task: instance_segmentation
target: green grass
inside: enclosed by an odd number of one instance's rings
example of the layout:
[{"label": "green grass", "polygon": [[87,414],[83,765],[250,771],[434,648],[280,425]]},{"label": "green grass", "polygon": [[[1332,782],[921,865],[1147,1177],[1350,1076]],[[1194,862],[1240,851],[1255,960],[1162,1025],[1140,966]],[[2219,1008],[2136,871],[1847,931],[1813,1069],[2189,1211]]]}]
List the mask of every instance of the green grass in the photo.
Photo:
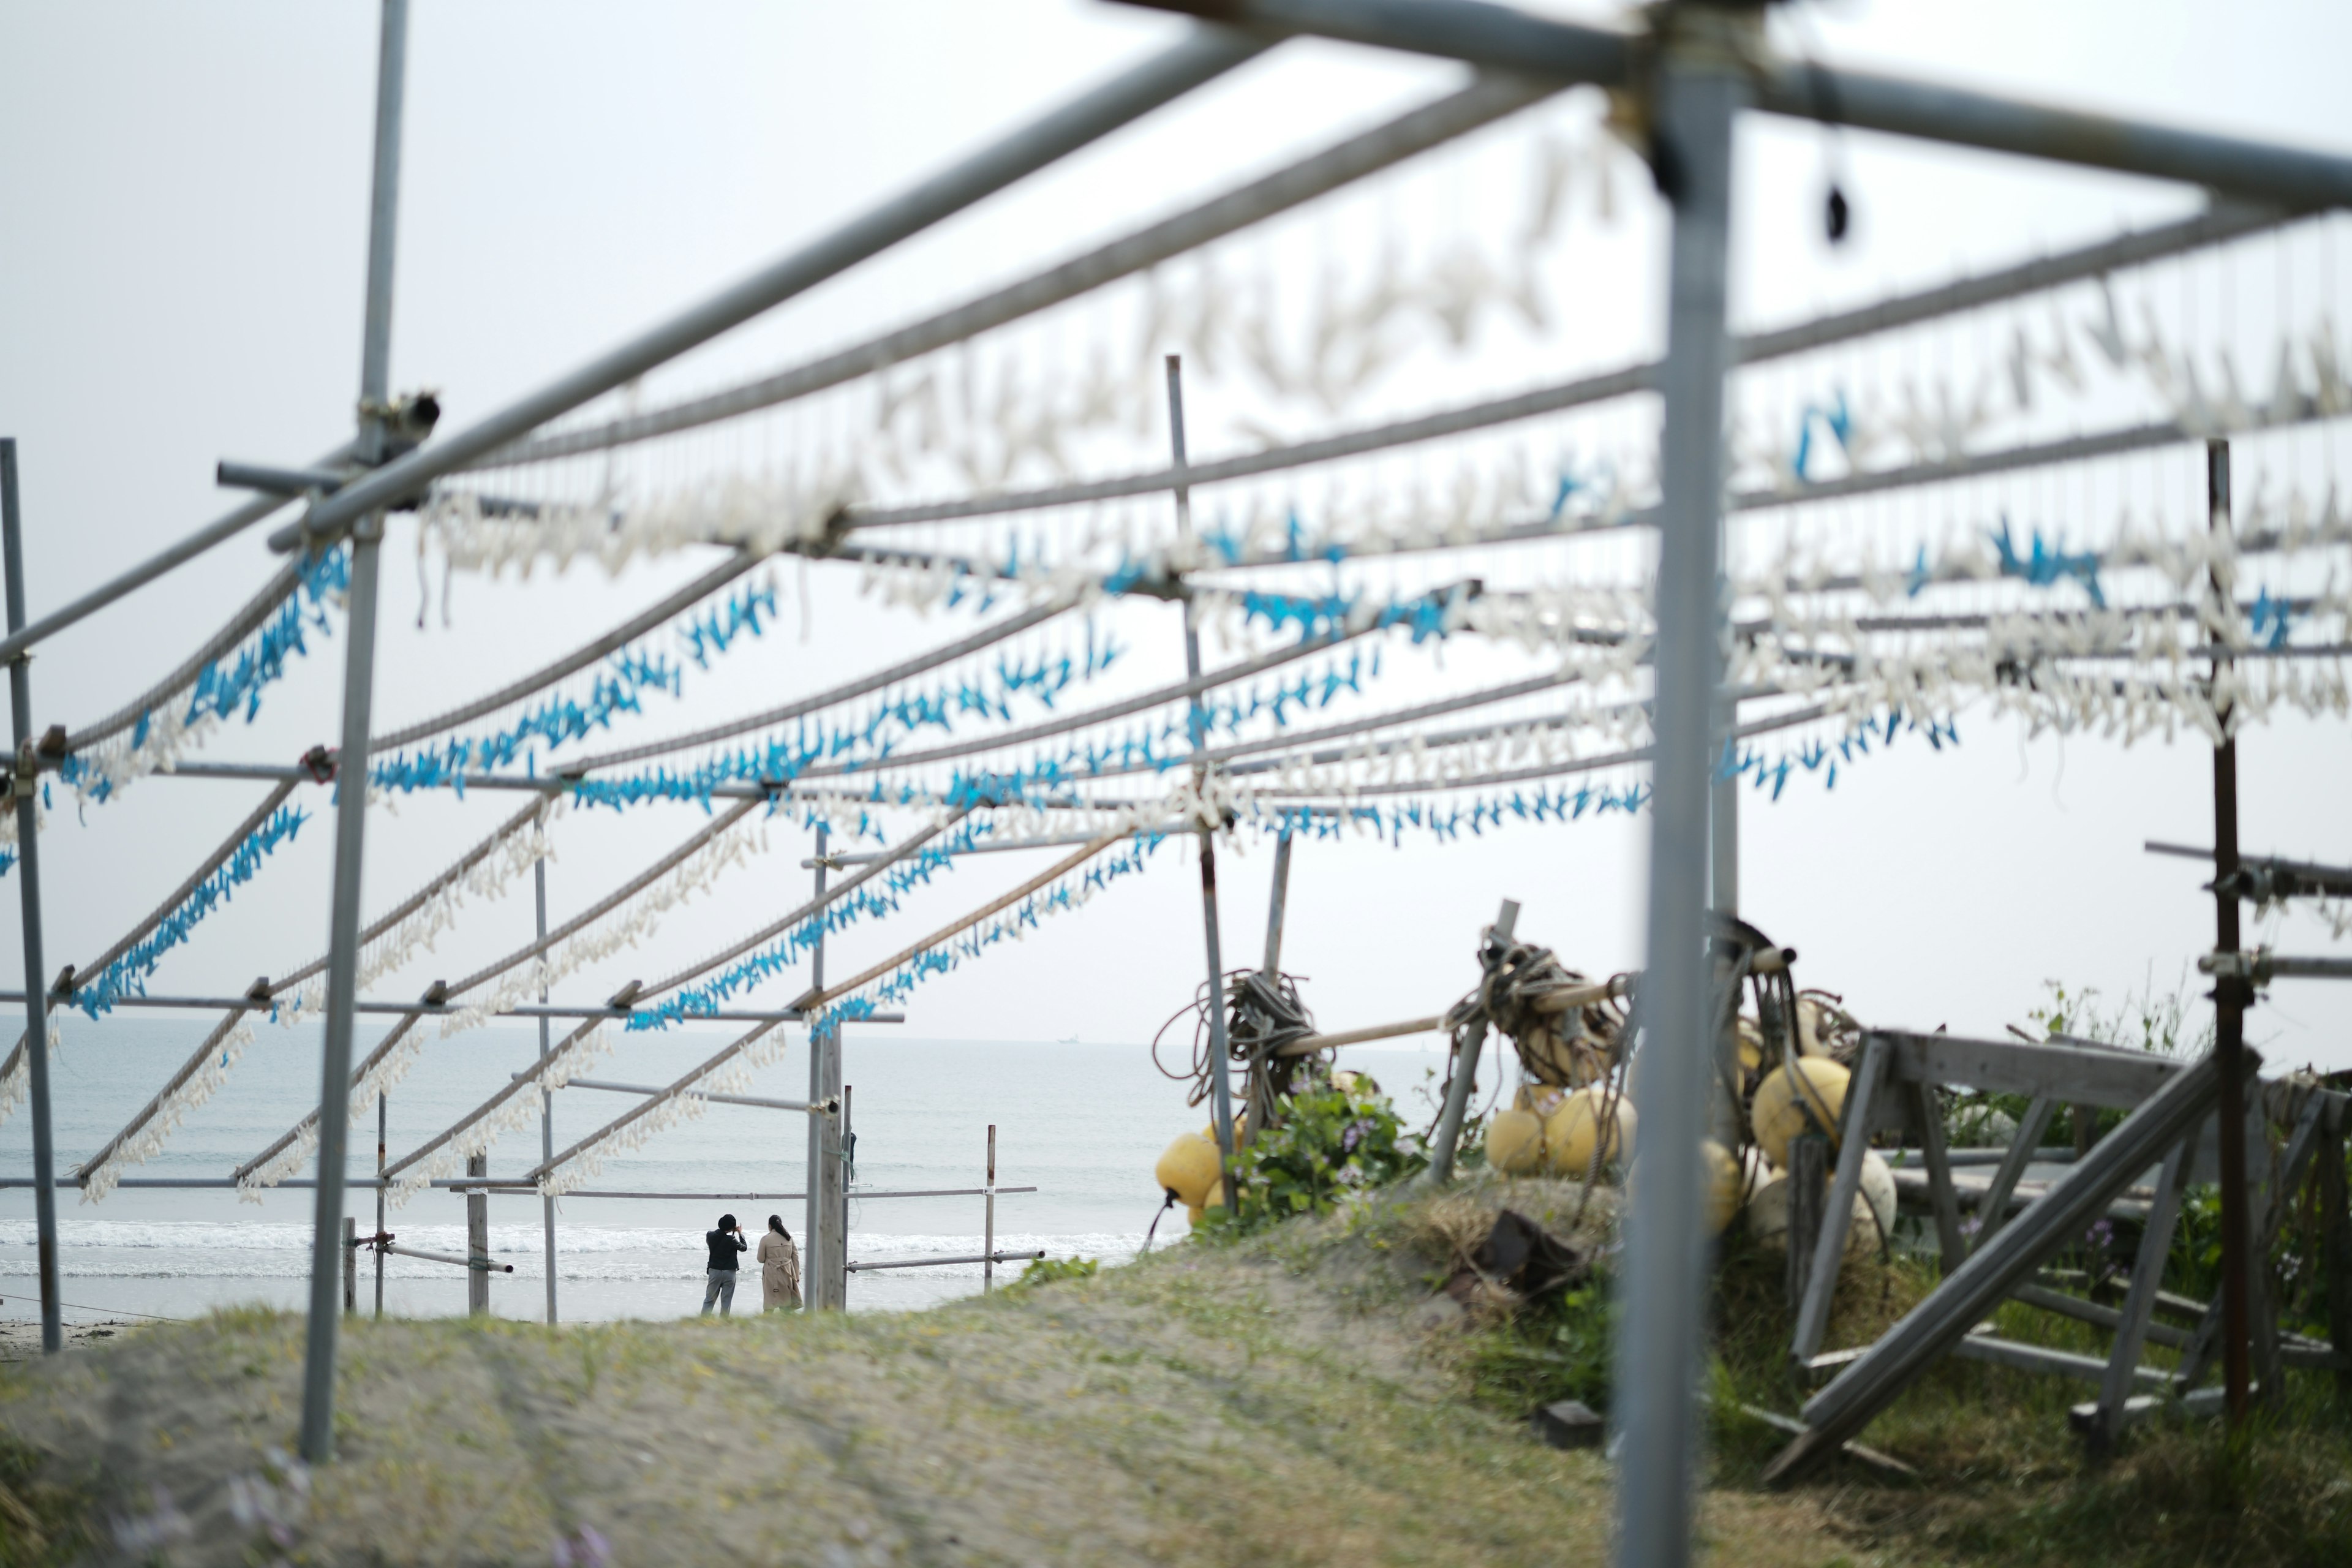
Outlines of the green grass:
[{"label": "green grass", "polygon": [[40,1568],[71,1562],[95,1541],[89,1527],[92,1489],[42,1479],[45,1456],[36,1447],[0,1434],[0,1568]]}]

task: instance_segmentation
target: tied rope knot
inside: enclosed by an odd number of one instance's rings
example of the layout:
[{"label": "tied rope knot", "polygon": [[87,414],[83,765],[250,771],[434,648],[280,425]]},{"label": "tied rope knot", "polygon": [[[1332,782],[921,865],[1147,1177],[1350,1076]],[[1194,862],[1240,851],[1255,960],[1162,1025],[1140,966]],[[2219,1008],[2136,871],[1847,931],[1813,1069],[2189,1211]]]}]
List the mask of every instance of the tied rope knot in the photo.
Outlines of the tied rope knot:
[{"label": "tied rope knot", "polygon": [[[1481,976],[1477,985],[1449,1009],[1444,1019],[1457,1060],[1469,1032],[1488,1025],[1510,1039],[1529,1079],[1549,1088],[1580,1088],[1605,1077],[1620,1056],[1625,1015],[1622,999],[1631,991],[1630,977],[1621,975],[1596,988],[1583,973],[1564,966],[1550,949],[1526,942],[1500,941],[1489,928],[1480,949]],[[1554,1002],[1561,992],[1591,993],[1589,999],[1566,1003]]]},{"label": "tied rope knot", "polygon": [[1260,971],[1244,971],[1228,977],[1228,1044],[1233,1059],[1244,1065],[1246,1111],[1252,1130],[1276,1125],[1280,1102],[1293,1092],[1293,1081],[1303,1068],[1318,1076],[1328,1070],[1328,1059],[1320,1054],[1310,1056],[1283,1055],[1283,1047],[1316,1034],[1313,1019],[1297,994],[1297,977],[1285,973],[1270,976]]}]

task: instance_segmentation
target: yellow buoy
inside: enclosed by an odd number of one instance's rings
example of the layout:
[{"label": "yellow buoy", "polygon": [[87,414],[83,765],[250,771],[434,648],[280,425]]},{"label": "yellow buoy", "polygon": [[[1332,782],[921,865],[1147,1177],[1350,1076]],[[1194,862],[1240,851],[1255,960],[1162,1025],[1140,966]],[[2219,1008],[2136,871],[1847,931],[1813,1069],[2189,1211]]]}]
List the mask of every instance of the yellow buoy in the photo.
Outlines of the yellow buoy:
[{"label": "yellow buoy", "polygon": [[1707,1197],[1706,1216],[1710,1236],[1720,1236],[1742,1205],[1745,1197],[1740,1164],[1727,1149],[1713,1140],[1703,1141],[1701,1150],[1705,1164]]},{"label": "yellow buoy", "polygon": [[1531,1110],[1511,1109],[1496,1112],[1487,1127],[1486,1144],[1487,1162],[1491,1168],[1507,1174],[1521,1175],[1537,1172],[1542,1162],[1544,1151],[1544,1124]]},{"label": "yellow buoy", "polygon": [[[1247,1112],[1238,1111],[1234,1114],[1234,1135],[1237,1148],[1247,1140],[1248,1131]],[[1216,1131],[1213,1120],[1203,1127],[1200,1135],[1214,1146],[1216,1142]]]},{"label": "yellow buoy", "polygon": [[1776,1168],[1787,1168],[1788,1145],[1793,1138],[1816,1131],[1828,1133],[1834,1147],[1849,1075],[1847,1069],[1827,1058],[1807,1058],[1768,1072],[1751,1105],[1751,1124],[1757,1143]]},{"label": "yellow buoy", "polygon": [[1222,1210],[1225,1205],[1223,1183],[1221,1178],[1212,1182],[1205,1192],[1202,1205],[1204,1210]]},{"label": "yellow buoy", "polygon": [[1760,1024],[1755,1019],[1744,1015],[1737,1019],[1738,1049],[1741,1069],[1751,1072],[1758,1070],[1763,1063],[1764,1043]]},{"label": "yellow buoy", "polygon": [[1213,1141],[1195,1134],[1183,1134],[1173,1141],[1161,1154],[1155,1168],[1155,1179],[1163,1191],[1175,1193],[1178,1200],[1190,1207],[1200,1206],[1208,1189],[1219,1184],[1222,1169],[1219,1150]]},{"label": "yellow buoy", "polygon": [[1187,1205],[1188,1223],[1196,1227],[1201,1225],[1205,1212],[1204,1206],[1200,1205]]},{"label": "yellow buoy", "polygon": [[[1877,1252],[1883,1233],[1890,1230],[1895,1219],[1895,1187],[1891,1172],[1875,1151],[1864,1154],[1861,1187],[1853,1201],[1846,1246],[1847,1257],[1864,1257]],[[1750,1233],[1760,1246],[1771,1251],[1785,1251],[1789,1223],[1790,1177],[1784,1173],[1775,1174],[1758,1187],[1747,1204]],[[1832,1178],[1824,1176],[1824,1193]]]},{"label": "yellow buoy", "polygon": [[1562,1175],[1581,1179],[1591,1166],[1597,1142],[1602,1164],[1624,1164],[1633,1158],[1636,1121],[1633,1107],[1618,1095],[1603,1129],[1601,1107],[1608,1091],[1597,1084],[1572,1092],[1564,1098],[1545,1122],[1545,1142],[1553,1172]]}]

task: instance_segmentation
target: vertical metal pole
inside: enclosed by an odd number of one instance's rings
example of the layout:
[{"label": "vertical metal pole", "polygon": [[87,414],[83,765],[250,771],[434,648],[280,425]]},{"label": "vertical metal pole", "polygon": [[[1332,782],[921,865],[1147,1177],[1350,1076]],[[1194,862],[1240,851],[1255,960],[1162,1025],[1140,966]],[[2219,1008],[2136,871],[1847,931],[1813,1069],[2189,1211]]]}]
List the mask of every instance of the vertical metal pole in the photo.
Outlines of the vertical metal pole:
[{"label": "vertical metal pole", "polygon": [[[811,1104],[836,1103],[835,1112],[814,1111],[810,1117],[811,1152],[808,1186],[810,1256],[806,1272],[813,1287],[807,1302],[811,1308],[838,1309],[845,1305],[845,1201],[844,1163],[848,1129],[847,1102],[844,1085],[841,1028],[837,1024],[824,1030],[811,1029]],[[827,829],[819,827],[816,843],[815,894],[821,898],[827,884]],[[824,989],[824,943],[822,926],[812,953],[811,989]]]},{"label": "vertical metal pole", "polygon": [[990,1124],[988,1128],[984,1189],[983,1294],[992,1291],[994,1241],[994,1208],[996,1169],[996,1124]]},{"label": "vertical metal pole", "polygon": [[[849,1190],[854,1171],[855,1135],[851,1114],[853,1088],[845,1084],[840,1089],[841,1110],[839,1152],[835,1165],[838,1200],[835,1209],[836,1222],[833,1238],[835,1249],[835,1277],[833,1306],[846,1310],[847,1248]],[[839,1061],[836,1035],[836,1073]]]},{"label": "vertical metal pole", "polygon": [[[2242,1424],[2248,1414],[2250,1366],[2249,1237],[2242,1020],[2252,988],[2245,979],[2224,974],[2216,980],[2216,1054],[2221,1068],[2219,1132],[2225,1405],[2231,1426]],[[2242,941],[2236,876],[2240,868],[2235,743],[2233,737],[2216,744],[2213,757],[2217,952],[2236,954]],[[2226,439],[2208,442],[2209,525],[2215,534],[2230,531],[2231,509],[2230,448]],[[2217,563],[2211,578],[2218,612],[2227,614],[2235,595],[2233,585]],[[2230,668],[2226,659],[2214,659],[2216,680]],[[2227,707],[2217,705],[2217,716],[2226,727],[2230,715]]]},{"label": "vertical metal pole", "polygon": [[[17,866],[22,913],[27,1055],[43,1352],[55,1354],[63,1349],[58,1269],[45,964],[37,837],[37,774],[34,769],[28,651],[20,653],[8,665],[16,770],[13,785],[17,833]],[[11,636],[23,628],[26,619],[17,446],[14,437],[0,438],[0,564],[5,564],[6,623]]]},{"label": "vertical metal pole", "polygon": [[1720,681],[1720,606],[1715,585],[1721,554],[1722,445],[1728,360],[1726,324],[1733,124],[1747,95],[1738,53],[1719,35],[1739,22],[1709,5],[1669,8],[1654,123],[1659,182],[1674,206],[1666,358],[1660,383],[1664,405],[1655,649],[1652,828],[1645,966],[1637,1003],[1649,1059],[1639,1077],[1643,1168],[1628,1225],[1615,1381],[1620,1441],[1614,1560],[1624,1568],[1674,1568],[1691,1558],[1693,1495],[1700,1430],[1696,1416],[1706,1245],[1699,1144],[1706,1113],[1714,1005],[1704,917],[1707,903],[1710,743]]},{"label": "vertical metal pole", "polygon": [[347,1314],[356,1313],[356,1264],[357,1240],[355,1218],[347,1215],[342,1222],[343,1264],[341,1272],[342,1285],[342,1310]]},{"label": "vertical metal pole", "polygon": [[[381,512],[363,518],[351,531],[348,645],[337,781],[335,844],[310,1299],[308,1321],[300,1452],[314,1466],[332,1459],[334,1391],[339,1322],[334,1301],[336,1250],[344,1206],[352,1057],[379,563],[383,521]],[[361,394],[362,457],[380,458],[386,393],[407,11],[406,0],[383,0],[369,257]]]},{"label": "vertical metal pole", "polygon": [[1262,973],[1271,983],[1280,973],[1280,957],[1286,911],[1286,898],[1293,845],[1292,832],[1286,827],[1278,836],[1272,878],[1267,928]]},{"label": "vertical metal pole", "polygon": [[[1709,815],[1711,909],[1724,915],[1737,918],[1739,909],[1739,836],[1738,780],[1735,777],[1716,776],[1710,784]],[[1714,752],[1719,771],[1728,759],[1727,748],[1737,729],[1737,703],[1727,700],[1723,703],[1723,725]]]},{"label": "vertical metal pole", "polygon": [[[378,1094],[377,1184],[375,1191],[375,1230],[380,1238],[385,1230],[386,1201],[383,1175],[387,1160],[388,1090]],[[374,1249],[373,1314],[378,1321],[383,1317],[385,1256],[380,1241]]]},{"label": "vertical metal pole", "polygon": [[[558,1290],[555,1202],[551,1195],[542,1196],[544,1266],[547,1322],[551,1326],[558,1321]],[[543,858],[534,864],[537,937],[543,942],[547,933],[547,904],[545,862]],[[541,1103],[542,1164],[552,1165],[551,1094],[542,1089],[541,1096]],[[539,1021],[540,1060],[543,1064],[551,1053],[551,1020],[543,1016]],[[542,988],[541,1001],[543,1006],[548,1001],[549,993]]]},{"label": "vertical metal pole", "polygon": [[[1224,1205],[1228,1215],[1238,1214],[1238,1194],[1233,1164],[1235,1144],[1229,1079],[1229,1055],[1213,828],[1206,822],[1199,826],[1199,854],[1208,975],[1213,1124],[1221,1156]],[[1189,537],[1192,532],[1180,354],[1171,354],[1165,360],[1170,416],[1175,518],[1179,537]],[[1180,606],[1184,616],[1183,634],[1188,679],[1197,679],[1202,672],[1198,636],[1188,600]],[[1197,752],[1206,744],[1205,707],[1197,693],[1190,701],[1189,728],[1192,750]],[[1193,773],[1196,792],[1205,784],[1206,764],[1195,763]]]},{"label": "vertical metal pole", "polygon": [[[822,1309],[825,1267],[820,1219],[824,1111],[813,1109],[807,1118],[806,1168],[804,1182],[804,1309]],[[807,1101],[814,1108],[824,1102],[822,1041],[813,1026],[808,1034],[809,1068]],[[826,827],[816,827],[814,856],[814,895],[821,899],[826,885]],[[821,924],[813,948],[810,994],[822,991],[824,984],[824,929]]]},{"label": "vertical metal pole", "polygon": [[[484,1316],[489,1313],[488,1197],[481,1189],[469,1189],[464,1198],[467,1237],[467,1310],[469,1316]],[[488,1175],[488,1160],[486,1152],[468,1157],[465,1174],[477,1177]]]}]

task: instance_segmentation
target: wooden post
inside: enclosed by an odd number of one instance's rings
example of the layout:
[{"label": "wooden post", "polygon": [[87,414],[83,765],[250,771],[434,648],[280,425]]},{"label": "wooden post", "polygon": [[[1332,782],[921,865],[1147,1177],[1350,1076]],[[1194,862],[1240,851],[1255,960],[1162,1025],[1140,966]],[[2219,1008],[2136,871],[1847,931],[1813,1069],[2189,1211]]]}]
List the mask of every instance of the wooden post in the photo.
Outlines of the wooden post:
[{"label": "wooden post", "polygon": [[2315,1156],[2319,1163],[2323,1264],[2326,1275],[2326,1307],[2331,1345],[2339,1359],[2336,1376],[2339,1396],[2352,1402],[2352,1203],[2347,1203],[2347,1150],[2342,1128],[2325,1131]]},{"label": "wooden post", "polygon": [[[1823,1222],[1828,1183],[1828,1140],[1822,1135],[1810,1133],[1792,1139],[1789,1145],[1787,1251],[1785,1279],[1787,1300],[1791,1312],[1801,1311],[1812,1269],[1819,1264],[1815,1254]],[[1843,1259],[1833,1259],[1829,1266],[1833,1270]]]},{"label": "wooden post", "polygon": [[989,1124],[987,1131],[987,1145],[985,1174],[983,1257],[983,1294],[992,1291],[992,1276],[995,1248],[994,1237],[994,1207],[996,1172],[996,1125]]},{"label": "wooden post", "polygon": [[1866,1035],[1841,1118],[1843,1126],[1839,1161],[1806,1289],[1798,1313],[1791,1354],[1801,1367],[1817,1354],[1827,1326],[1869,1141],[1873,1104],[1892,1057],[1892,1046],[1883,1035]]},{"label": "wooden post", "polygon": [[1916,1082],[1907,1086],[1912,1118],[1920,1134],[1923,1162],[1926,1166],[1938,1233],[1940,1269],[1947,1277],[1958,1269],[1969,1254],[1958,1215],[1957,1195],[1951,1178],[1943,1124],[1932,1086]]},{"label": "wooden post", "polygon": [[[1465,1121],[1488,1026],[1483,1019],[1465,1032],[1467,1038],[1454,1063],[1454,1072],[1433,1135],[1426,1179],[1431,1184],[1442,1184],[1451,1180],[1459,1138]],[[1492,929],[1496,941],[1508,945],[1514,939],[1516,921],[1520,907],[1515,900],[1504,900]]]},{"label": "wooden post", "polygon": [[355,1216],[346,1215],[343,1220],[343,1243],[344,1256],[342,1275],[343,1288],[342,1310],[346,1315],[355,1314],[356,1309],[357,1285],[356,1252],[358,1245]]},{"label": "wooden post", "polygon": [[[2030,1101],[2026,1114],[2019,1124],[2012,1142],[1981,1202],[1978,1213],[1979,1227],[1972,1250],[1983,1247],[2006,1222],[2010,1200],[2056,1110],[2056,1101],[2049,1097],[2037,1097]],[[2089,1151],[2080,1133],[2086,1107],[2078,1104],[2075,1109],[2078,1158]]]},{"label": "wooden post", "polygon": [[2088,1440],[2094,1455],[2102,1456],[2110,1451],[2124,1425],[2126,1405],[2134,1393],[2140,1359],[2176,1226],[2186,1170],[2197,1140],[2194,1127],[2188,1138],[2167,1157],[2153,1199],[2123,1307]]},{"label": "wooden post", "polygon": [[[489,1257],[487,1194],[479,1188],[467,1190],[465,1200],[467,1232],[467,1255],[471,1264],[467,1270],[467,1308],[469,1316],[488,1315],[489,1309],[489,1279],[487,1266]],[[487,1176],[488,1158],[486,1152],[470,1157],[466,1164],[467,1176]]]}]

